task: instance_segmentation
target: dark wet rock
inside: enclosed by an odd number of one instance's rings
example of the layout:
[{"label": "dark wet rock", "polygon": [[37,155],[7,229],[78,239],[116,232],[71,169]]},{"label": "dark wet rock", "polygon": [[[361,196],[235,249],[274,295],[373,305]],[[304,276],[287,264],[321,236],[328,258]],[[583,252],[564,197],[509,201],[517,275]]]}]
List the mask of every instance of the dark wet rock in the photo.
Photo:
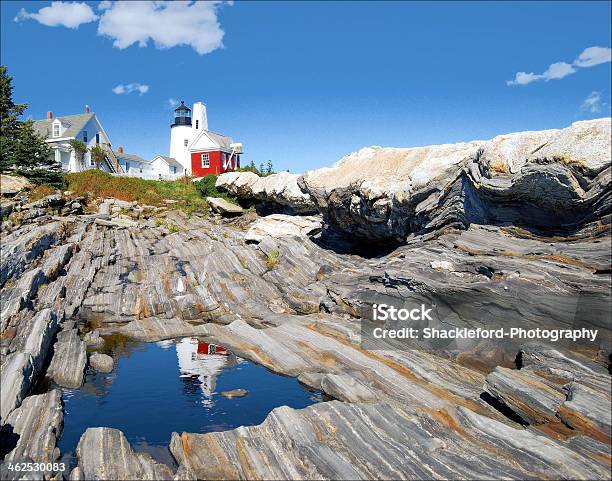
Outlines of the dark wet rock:
[{"label": "dark wet rock", "polygon": [[222,391],[220,394],[225,397],[230,398],[235,398],[244,397],[248,395],[248,390],[240,388],[239,388],[227,391]]},{"label": "dark wet rock", "polygon": [[[55,389],[43,394],[30,396],[25,399],[19,408],[15,409],[6,419],[6,425],[11,427],[11,435],[16,438],[16,446],[4,457],[4,462],[18,463],[29,459],[38,462],[53,462],[59,460],[60,452],[56,445],[58,439],[61,434],[63,425],[63,416],[60,390]],[[49,478],[54,472],[45,472],[45,477]]]},{"label": "dark wet rock", "polygon": [[78,466],[82,472],[83,478],[89,480],[93,479],[114,480],[173,480],[173,473],[166,465],[156,462],[148,454],[136,452],[132,449],[122,432],[116,429],[100,427],[96,428],[88,428],[79,441],[76,452],[78,460]]},{"label": "dark wet rock", "polygon": [[58,385],[70,388],[77,388],[82,385],[87,362],[86,345],[79,337],[77,329],[62,330],[57,336],[57,340],[54,346],[54,354],[46,374]]},{"label": "dark wet rock", "polygon": [[113,358],[105,354],[99,353],[94,353],[90,355],[89,360],[90,365],[98,372],[107,373],[112,371],[114,367],[114,363]]},{"label": "dark wet rock", "polygon": [[233,216],[240,215],[243,213],[243,209],[240,206],[233,204],[222,198],[208,197],[206,199],[209,206],[213,212],[220,214],[224,216]]}]

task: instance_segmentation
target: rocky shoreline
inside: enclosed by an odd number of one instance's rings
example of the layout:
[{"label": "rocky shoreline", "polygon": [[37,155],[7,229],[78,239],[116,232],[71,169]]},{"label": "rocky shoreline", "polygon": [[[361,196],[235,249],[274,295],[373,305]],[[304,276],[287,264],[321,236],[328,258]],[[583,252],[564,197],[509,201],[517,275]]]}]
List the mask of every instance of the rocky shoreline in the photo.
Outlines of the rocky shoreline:
[{"label": "rocky shoreline", "polygon": [[[33,395],[33,387],[45,376],[61,386],[80,387],[88,360],[85,347],[98,345],[99,335],[121,334],[144,342],[202,335],[275,372],[294,377],[334,399],[299,410],[277,407],[261,425],[214,433],[174,433],[169,447],[179,466],[176,471],[131,448],[120,430],[100,427],[85,430],[77,450],[78,464],[69,479],[484,479],[497,478],[610,479],[611,449],[610,327],[609,323],[611,220],[610,119],[576,123],[564,130],[511,134],[488,141],[410,149],[368,148],[346,157],[334,166],[298,176],[284,173],[259,179],[248,173],[222,174],[216,185],[247,202],[263,203],[277,214],[251,218],[189,215],[177,210],[148,208],[110,199],[102,202],[97,213],[84,213],[81,201],[54,194],[33,203],[15,198],[2,201],[2,254],[0,262],[2,404],[2,476],[19,480],[6,463],[18,461],[57,461],[62,419],[60,390]],[[441,344],[364,344],[363,326],[373,322],[372,305],[383,303],[400,306],[434,304],[444,325],[455,327],[598,328],[597,344],[519,342],[500,345],[475,339]],[[58,472],[45,474],[44,479],[62,479]]]}]

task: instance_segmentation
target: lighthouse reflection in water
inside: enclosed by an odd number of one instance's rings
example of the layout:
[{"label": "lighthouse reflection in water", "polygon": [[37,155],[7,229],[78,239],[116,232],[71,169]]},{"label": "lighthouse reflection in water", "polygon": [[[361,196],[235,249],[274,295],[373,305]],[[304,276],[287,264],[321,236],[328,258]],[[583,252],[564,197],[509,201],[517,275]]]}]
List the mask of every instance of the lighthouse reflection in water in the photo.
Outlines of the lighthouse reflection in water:
[{"label": "lighthouse reflection in water", "polygon": [[224,347],[195,338],[184,338],[175,344],[178,358],[180,377],[186,380],[190,380],[195,381],[203,393],[202,404],[206,406],[210,406],[214,405],[213,396],[216,392],[216,377],[224,370],[246,361],[237,357]]}]

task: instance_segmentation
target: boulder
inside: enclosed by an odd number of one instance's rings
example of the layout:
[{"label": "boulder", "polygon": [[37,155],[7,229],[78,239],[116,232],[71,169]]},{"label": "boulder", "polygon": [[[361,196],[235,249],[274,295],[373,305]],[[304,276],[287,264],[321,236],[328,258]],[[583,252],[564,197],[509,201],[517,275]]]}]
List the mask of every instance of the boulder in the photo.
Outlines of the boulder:
[{"label": "boulder", "polygon": [[206,199],[212,211],[223,216],[235,216],[243,214],[243,210],[240,206],[233,204],[222,198],[208,197]]},{"label": "boulder", "polygon": [[245,241],[257,243],[267,237],[275,238],[287,236],[306,236],[314,234],[321,230],[322,226],[322,221],[320,217],[310,216],[293,216],[282,214],[273,214],[264,217],[258,218],[245,235]]},{"label": "boulder", "polygon": [[278,206],[296,214],[312,214],[318,212],[309,195],[301,191],[297,183],[298,175],[285,172],[262,177],[250,172],[231,172],[222,174],[217,178],[216,187],[240,198],[258,201]]},{"label": "boulder", "polygon": [[113,358],[105,354],[99,353],[92,353],[89,358],[89,363],[96,371],[104,373],[108,373],[112,371],[114,367],[114,363]]},{"label": "boulder", "polygon": [[29,180],[21,176],[17,176],[0,174],[0,194],[3,195],[12,196],[23,190],[33,187]]}]

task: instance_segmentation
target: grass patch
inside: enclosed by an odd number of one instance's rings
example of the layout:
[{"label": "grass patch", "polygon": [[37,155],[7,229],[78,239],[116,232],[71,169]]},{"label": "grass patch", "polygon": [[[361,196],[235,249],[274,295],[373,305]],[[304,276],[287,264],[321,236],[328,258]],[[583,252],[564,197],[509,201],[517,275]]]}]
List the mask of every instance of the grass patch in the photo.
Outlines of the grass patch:
[{"label": "grass patch", "polygon": [[32,188],[29,193],[29,200],[32,201],[40,200],[41,199],[56,192],[55,188],[49,185],[45,184],[40,184]]},{"label": "grass patch", "polygon": [[266,265],[269,270],[273,269],[278,264],[279,252],[278,250],[274,249],[268,255],[266,261]]},{"label": "grass patch", "polygon": [[136,201],[140,204],[159,206],[164,205],[163,200],[167,199],[178,201],[177,208],[192,211],[206,210],[207,206],[206,200],[189,177],[174,181],[156,180],[147,180],[135,177],[127,177],[113,176],[105,172],[95,169],[91,169],[83,172],[67,174],[68,189],[78,195],[87,195],[102,198],[110,197],[127,201]]}]

